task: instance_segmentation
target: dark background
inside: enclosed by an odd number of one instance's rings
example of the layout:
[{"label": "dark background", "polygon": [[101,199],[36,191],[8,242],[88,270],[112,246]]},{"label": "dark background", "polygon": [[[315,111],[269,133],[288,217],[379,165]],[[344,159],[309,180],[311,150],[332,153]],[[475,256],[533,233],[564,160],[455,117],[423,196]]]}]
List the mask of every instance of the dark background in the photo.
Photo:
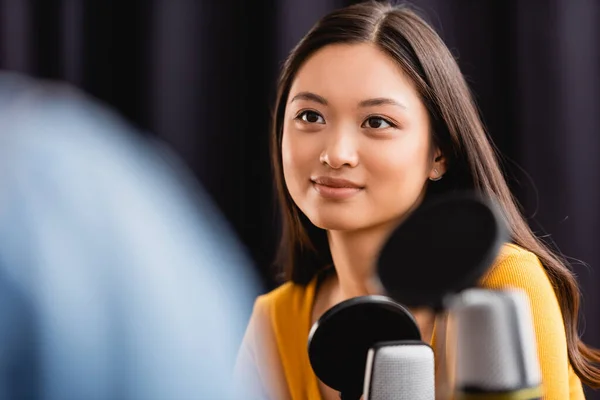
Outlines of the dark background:
[{"label": "dark background", "polygon": [[[68,81],[118,111],[146,135],[155,136],[169,143],[184,159],[218,204],[250,251],[267,290],[275,286],[270,267],[278,237],[277,215],[274,205],[268,153],[269,120],[277,73],[286,54],[320,16],[352,1],[314,0],[209,1],[205,0],[50,1],[0,0],[0,68],[33,76]],[[423,11],[456,56],[472,88],[491,136],[503,154],[509,181],[535,231],[575,259],[574,265],[584,296],[583,338],[589,343],[600,347],[600,276],[597,269],[600,262],[600,160],[600,1],[594,0],[485,0],[414,0],[413,4]],[[600,400],[600,393],[593,393],[587,398]]]}]

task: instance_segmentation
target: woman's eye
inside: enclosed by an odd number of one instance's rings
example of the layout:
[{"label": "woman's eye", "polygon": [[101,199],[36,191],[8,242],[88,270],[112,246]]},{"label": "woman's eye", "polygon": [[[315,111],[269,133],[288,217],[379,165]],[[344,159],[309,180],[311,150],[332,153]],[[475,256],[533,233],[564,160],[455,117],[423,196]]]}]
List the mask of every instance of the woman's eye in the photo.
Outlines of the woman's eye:
[{"label": "woman's eye", "polygon": [[375,129],[382,129],[391,127],[395,126],[392,123],[381,117],[370,117],[363,123],[363,127]]},{"label": "woman's eye", "polygon": [[324,124],[325,122],[323,117],[318,113],[317,112],[308,110],[309,111],[305,111],[298,115],[297,119],[298,118],[305,122],[309,123],[313,123]]}]

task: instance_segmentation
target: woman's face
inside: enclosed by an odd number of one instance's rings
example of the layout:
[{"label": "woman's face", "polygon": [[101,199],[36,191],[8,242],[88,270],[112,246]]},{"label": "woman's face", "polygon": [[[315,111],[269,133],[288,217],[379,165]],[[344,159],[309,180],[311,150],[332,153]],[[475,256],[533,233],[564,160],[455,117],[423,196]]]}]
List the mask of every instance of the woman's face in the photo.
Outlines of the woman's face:
[{"label": "woman's face", "polygon": [[299,70],[292,84],[287,101],[283,129],[282,151],[283,169],[286,185],[294,202],[317,227],[330,230],[360,230],[396,222],[418,205],[423,197],[428,178],[443,174],[442,165],[433,161],[439,154],[432,144],[427,111],[412,83],[394,61],[371,44],[327,45],[308,59]]}]

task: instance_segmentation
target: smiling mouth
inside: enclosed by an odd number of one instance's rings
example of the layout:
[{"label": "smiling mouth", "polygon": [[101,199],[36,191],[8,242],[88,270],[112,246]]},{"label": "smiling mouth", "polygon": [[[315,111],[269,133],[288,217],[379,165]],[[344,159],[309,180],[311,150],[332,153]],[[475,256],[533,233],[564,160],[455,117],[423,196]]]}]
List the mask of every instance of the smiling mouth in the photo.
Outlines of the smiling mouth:
[{"label": "smiling mouth", "polygon": [[349,180],[324,176],[322,177],[311,178],[311,181],[316,184],[333,188],[351,188],[362,189],[363,187],[356,183]]},{"label": "smiling mouth", "polygon": [[351,198],[363,190],[365,188],[350,181],[340,179],[326,178],[319,178],[310,180],[316,192],[322,197],[329,200],[343,200]]}]

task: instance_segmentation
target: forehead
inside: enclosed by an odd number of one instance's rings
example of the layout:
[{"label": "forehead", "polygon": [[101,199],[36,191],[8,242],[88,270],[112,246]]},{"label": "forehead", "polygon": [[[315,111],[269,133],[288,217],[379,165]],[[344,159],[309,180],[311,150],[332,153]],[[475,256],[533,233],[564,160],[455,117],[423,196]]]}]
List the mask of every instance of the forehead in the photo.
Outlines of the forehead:
[{"label": "forehead", "polygon": [[384,97],[399,98],[409,103],[420,100],[412,82],[394,59],[372,44],[362,43],[360,44],[341,44],[329,45],[319,50],[306,60],[297,73],[290,89],[290,95],[302,91],[312,91],[332,101],[349,101],[356,102],[369,98]]}]

